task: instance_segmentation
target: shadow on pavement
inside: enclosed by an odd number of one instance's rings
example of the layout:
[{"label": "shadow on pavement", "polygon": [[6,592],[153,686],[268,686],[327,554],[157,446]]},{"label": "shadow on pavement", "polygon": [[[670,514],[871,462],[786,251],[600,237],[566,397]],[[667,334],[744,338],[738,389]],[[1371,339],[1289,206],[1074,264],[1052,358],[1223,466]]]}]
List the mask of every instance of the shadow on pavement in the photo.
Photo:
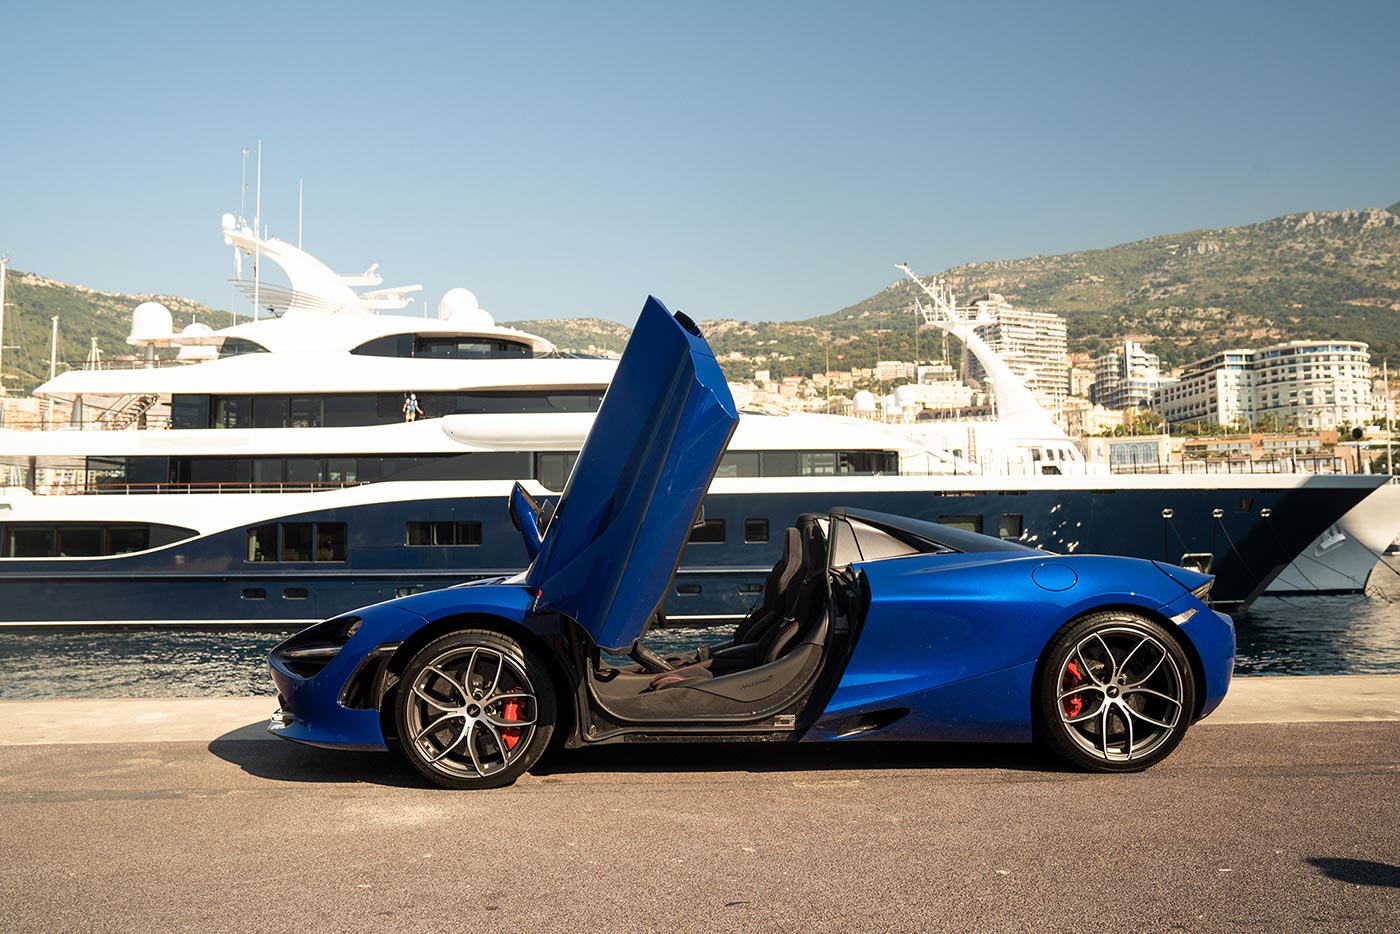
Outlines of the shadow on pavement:
[{"label": "shadow on pavement", "polygon": [[237,766],[248,774],[274,781],[316,783],[366,783],[397,787],[422,788],[433,787],[415,772],[398,756],[387,753],[323,749],[276,739],[267,735],[264,720],[224,733],[208,745],[208,751],[218,758]]},{"label": "shadow on pavement", "polygon": [[1400,867],[1376,861],[1345,858],[1309,857],[1308,862],[1319,869],[1329,878],[1346,883],[1384,887],[1400,888]]},{"label": "shadow on pavement", "polygon": [[[856,743],[771,744],[763,743],[666,743],[622,744],[573,750],[552,749],[530,772],[539,777],[592,773],[729,772],[755,773],[897,769],[996,769],[1030,773],[1075,774],[1029,745],[862,742]],[[208,752],[254,776],[275,781],[319,783],[368,783],[399,787],[432,787],[395,754],[333,750],[280,741],[266,741],[261,722],[227,732],[209,744]]]},{"label": "shadow on pavement", "polygon": [[1065,772],[1063,768],[1028,744],[952,744],[901,742],[838,743],[659,743],[603,746],[570,751],[555,750],[531,771],[538,776],[587,772],[734,772],[837,771],[880,769],[999,769],[1029,772]]}]

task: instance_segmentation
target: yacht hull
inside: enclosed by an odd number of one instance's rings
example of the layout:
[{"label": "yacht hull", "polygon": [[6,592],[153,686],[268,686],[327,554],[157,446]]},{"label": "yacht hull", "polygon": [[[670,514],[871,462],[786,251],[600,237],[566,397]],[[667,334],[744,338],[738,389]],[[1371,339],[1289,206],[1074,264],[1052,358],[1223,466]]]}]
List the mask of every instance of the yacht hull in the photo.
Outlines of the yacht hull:
[{"label": "yacht hull", "polygon": [[[33,497],[0,520],[36,521],[52,498],[95,508],[97,500],[122,499],[128,515],[139,508],[151,522],[173,522],[219,503],[221,516],[246,516],[177,544],[140,553],[101,558],[0,559],[0,626],[216,626],[295,627],[363,605],[470,580],[514,573],[529,564],[526,551],[507,513],[500,483],[439,482],[418,484],[373,484],[346,490],[291,495],[169,494],[138,497]],[[961,477],[939,478],[887,477],[719,479],[705,499],[705,518],[724,521],[718,541],[688,544],[664,607],[671,623],[721,624],[744,615],[779,551],[779,533],[799,514],[844,506],[970,527],[1059,553],[1099,553],[1201,565],[1208,559],[1217,606],[1234,610],[1248,605],[1327,528],[1373,493],[1383,477],[1222,477],[1218,487],[1184,486],[1170,477],[1142,478],[1132,485],[1102,477],[1058,478],[1055,489],[1006,489],[1004,478]],[[249,529],[281,523],[346,523],[347,547],[342,561],[247,561]],[[406,524],[423,521],[480,524],[479,544],[448,546],[405,545]],[[535,485],[542,499],[553,494]]]}]

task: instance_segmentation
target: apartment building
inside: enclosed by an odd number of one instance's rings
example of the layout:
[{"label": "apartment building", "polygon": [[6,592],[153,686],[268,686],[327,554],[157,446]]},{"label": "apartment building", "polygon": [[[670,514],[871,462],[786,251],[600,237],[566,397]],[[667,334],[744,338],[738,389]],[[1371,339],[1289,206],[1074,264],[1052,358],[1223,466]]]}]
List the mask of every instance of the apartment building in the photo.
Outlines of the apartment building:
[{"label": "apartment building", "polygon": [[1157,391],[1151,404],[1171,423],[1198,422],[1225,425],[1271,420],[1279,426],[1314,431],[1333,430],[1344,424],[1361,425],[1372,417],[1372,391],[1368,344],[1350,341],[1290,341],[1258,349],[1227,350],[1187,366],[1180,382]]},{"label": "apartment building", "polygon": [[[1039,394],[1054,407],[1070,394],[1065,321],[1058,315],[1012,307],[1001,294],[989,293],[969,303],[969,316],[990,319],[977,327],[979,334],[1024,382],[1031,391]],[[987,376],[974,357],[969,360],[968,376],[983,382]]]}]

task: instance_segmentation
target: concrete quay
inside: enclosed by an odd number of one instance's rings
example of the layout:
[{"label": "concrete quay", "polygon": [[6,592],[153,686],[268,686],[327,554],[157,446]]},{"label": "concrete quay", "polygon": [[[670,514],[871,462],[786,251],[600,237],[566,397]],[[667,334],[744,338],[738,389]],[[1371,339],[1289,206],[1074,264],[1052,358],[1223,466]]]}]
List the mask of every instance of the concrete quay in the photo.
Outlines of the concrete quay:
[{"label": "concrete quay", "polygon": [[390,756],[309,749],[262,736],[270,699],[0,702],[0,913],[6,931],[487,930],[518,931],[1102,931],[1106,929],[1340,931],[1400,928],[1400,677],[1341,677],[1237,680],[1225,709],[1193,729],[1175,755],[1146,774],[1111,776],[1067,772],[1027,747],[865,743],[798,746],[623,746],[555,756],[508,789],[467,794],[433,789]]}]

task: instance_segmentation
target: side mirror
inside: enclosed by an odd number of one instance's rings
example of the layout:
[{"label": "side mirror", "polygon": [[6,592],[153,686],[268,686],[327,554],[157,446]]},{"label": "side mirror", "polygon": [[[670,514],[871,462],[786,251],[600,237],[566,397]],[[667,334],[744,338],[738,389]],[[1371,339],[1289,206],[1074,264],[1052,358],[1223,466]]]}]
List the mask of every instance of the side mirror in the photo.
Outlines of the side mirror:
[{"label": "side mirror", "polygon": [[509,498],[509,512],[513,525],[521,534],[530,560],[533,561],[540,551],[545,527],[541,509],[537,501],[517,482],[514,486]]}]

